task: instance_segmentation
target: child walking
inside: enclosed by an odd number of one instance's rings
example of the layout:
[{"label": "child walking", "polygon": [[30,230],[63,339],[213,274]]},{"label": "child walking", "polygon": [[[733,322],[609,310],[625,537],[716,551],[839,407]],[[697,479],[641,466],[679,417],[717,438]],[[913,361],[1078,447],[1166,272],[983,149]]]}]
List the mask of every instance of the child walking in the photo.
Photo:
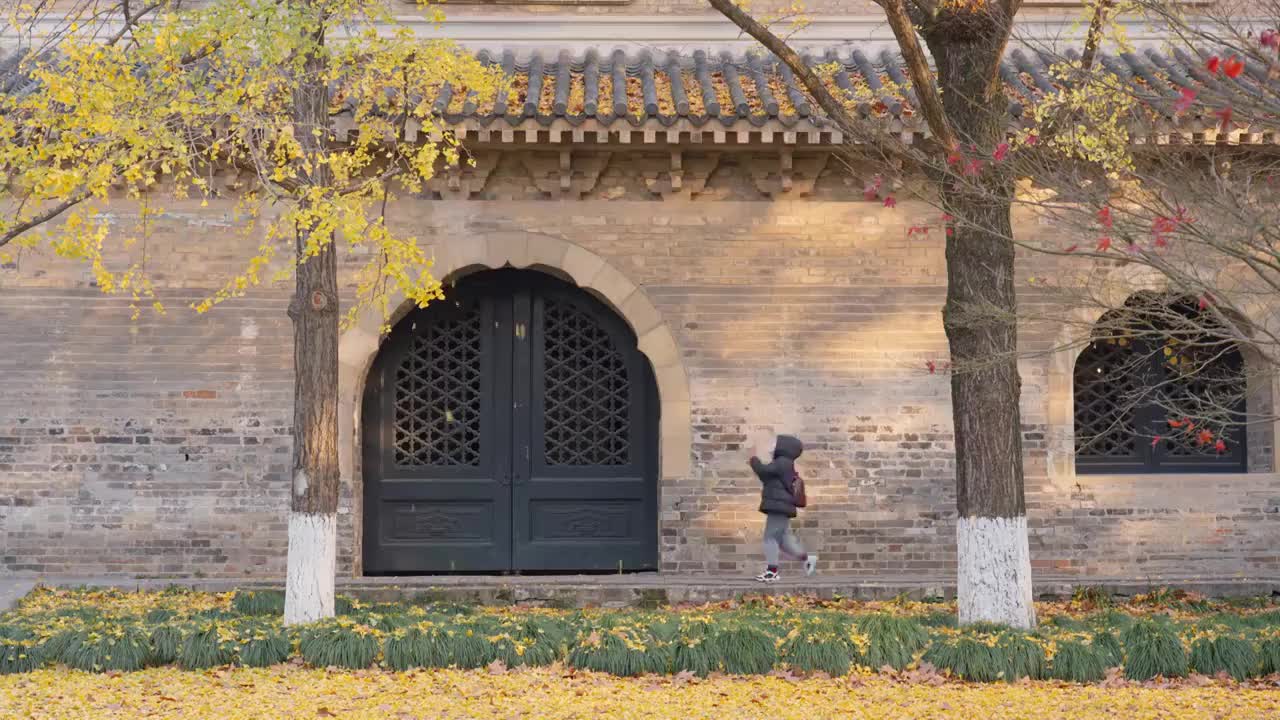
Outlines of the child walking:
[{"label": "child walking", "polygon": [[760,511],[766,515],[763,543],[767,569],[755,578],[760,582],[771,583],[780,580],[778,564],[780,555],[803,562],[807,575],[813,575],[816,570],[817,555],[806,552],[803,546],[790,530],[790,522],[797,514],[797,502],[795,484],[796,477],[795,462],[803,452],[803,444],[798,438],[788,435],[777,436],[770,463],[764,463],[756,455],[750,458],[750,466],[762,483]]}]

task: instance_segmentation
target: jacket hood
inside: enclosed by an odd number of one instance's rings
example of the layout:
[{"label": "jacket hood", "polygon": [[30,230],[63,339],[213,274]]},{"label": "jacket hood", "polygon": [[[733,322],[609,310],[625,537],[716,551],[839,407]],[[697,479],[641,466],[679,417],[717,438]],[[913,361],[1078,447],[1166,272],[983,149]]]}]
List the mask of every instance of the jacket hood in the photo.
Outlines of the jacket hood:
[{"label": "jacket hood", "polygon": [[802,455],[803,451],[803,443],[796,437],[788,435],[778,435],[773,455],[775,458],[780,457],[786,457],[794,461]]}]

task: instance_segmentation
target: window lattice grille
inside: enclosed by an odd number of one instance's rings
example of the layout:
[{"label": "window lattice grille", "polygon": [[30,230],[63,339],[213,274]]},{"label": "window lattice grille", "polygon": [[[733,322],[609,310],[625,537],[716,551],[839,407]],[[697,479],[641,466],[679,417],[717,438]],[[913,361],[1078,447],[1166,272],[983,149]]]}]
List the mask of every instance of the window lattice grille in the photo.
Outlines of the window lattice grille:
[{"label": "window lattice grille", "polygon": [[1207,331],[1194,301],[1163,299],[1145,294],[1133,297],[1124,309],[1100,319],[1096,337],[1078,357],[1074,372],[1075,451],[1079,469],[1102,473],[1115,470],[1143,472],[1221,470],[1244,470],[1245,464],[1243,421],[1246,389],[1243,359],[1237,348],[1215,340],[1216,335]]},{"label": "window lattice grille", "polygon": [[1140,392],[1139,375],[1133,366],[1133,354],[1128,344],[1122,345],[1116,339],[1093,342],[1078,358],[1075,370],[1075,439],[1077,456],[1099,458],[1131,458],[1137,455],[1136,421],[1133,403]]}]

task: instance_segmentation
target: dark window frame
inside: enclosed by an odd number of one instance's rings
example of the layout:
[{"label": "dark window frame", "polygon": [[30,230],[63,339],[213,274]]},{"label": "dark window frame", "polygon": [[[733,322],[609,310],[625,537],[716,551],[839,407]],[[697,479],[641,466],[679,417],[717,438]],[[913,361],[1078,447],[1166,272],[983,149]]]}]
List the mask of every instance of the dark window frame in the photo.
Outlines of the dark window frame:
[{"label": "dark window frame", "polygon": [[[1176,454],[1176,450],[1192,442],[1187,426],[1177,427],[1171,425],[1168,411],[1155,398],[1149,397],[1146,390],[1167,381],[1163,345],[1156,347],[1149,338],[1127,339],[1118,337],[1095,338],[1077,355],[1073,368],[1073,428],[1076,474],[1236,474],[1248,472],[1247,433],[1243,421],[1247,416],[1246,386],[1231,413],[1238,418],[1217,435],[1226,441],[1228,450],[1220,454]],[[1106,415],[1089,406],[1082,407],[1082,397],[1095,394],[1083,385],[1099,367],[1106,369],[1109,354],[1114,359],[1118,353],[1127,353],[1134,361],[1118,369],[1116,377],[1104,381],[1124,393],[1124,384],[1138,375],[1137,381],[1144,390],[1128,413],[1128,421],[1120,417],[1121,431],[1111,433],[1112,445],[1118,439],[1131,448],[1128,454],[1089,454],[1088,443],[1096,443],[1103,435],[1082,436],[1082,418],[1101,415],[1100,426],[1106,421]],[[1214,359],[1215,371],[1225,372],[1245,383],[1245,361],[1237,346]],[[1103,345],[1128,348],[1124,350],[1106,349]],[[1117,422],[1113,413],[1111,423]]]}]

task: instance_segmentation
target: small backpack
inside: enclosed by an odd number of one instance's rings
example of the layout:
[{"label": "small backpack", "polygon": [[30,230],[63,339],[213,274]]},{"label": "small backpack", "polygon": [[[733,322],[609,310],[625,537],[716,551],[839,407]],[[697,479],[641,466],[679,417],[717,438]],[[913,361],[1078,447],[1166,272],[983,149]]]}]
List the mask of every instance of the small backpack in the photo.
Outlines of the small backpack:
[{"label": "small backpack", "polygon": [[793,484],[792,487],[793,503],[798,508],[803,508],[807,506],[807,499],[804,482],[798,472],[793,472],[792,480]]}]

